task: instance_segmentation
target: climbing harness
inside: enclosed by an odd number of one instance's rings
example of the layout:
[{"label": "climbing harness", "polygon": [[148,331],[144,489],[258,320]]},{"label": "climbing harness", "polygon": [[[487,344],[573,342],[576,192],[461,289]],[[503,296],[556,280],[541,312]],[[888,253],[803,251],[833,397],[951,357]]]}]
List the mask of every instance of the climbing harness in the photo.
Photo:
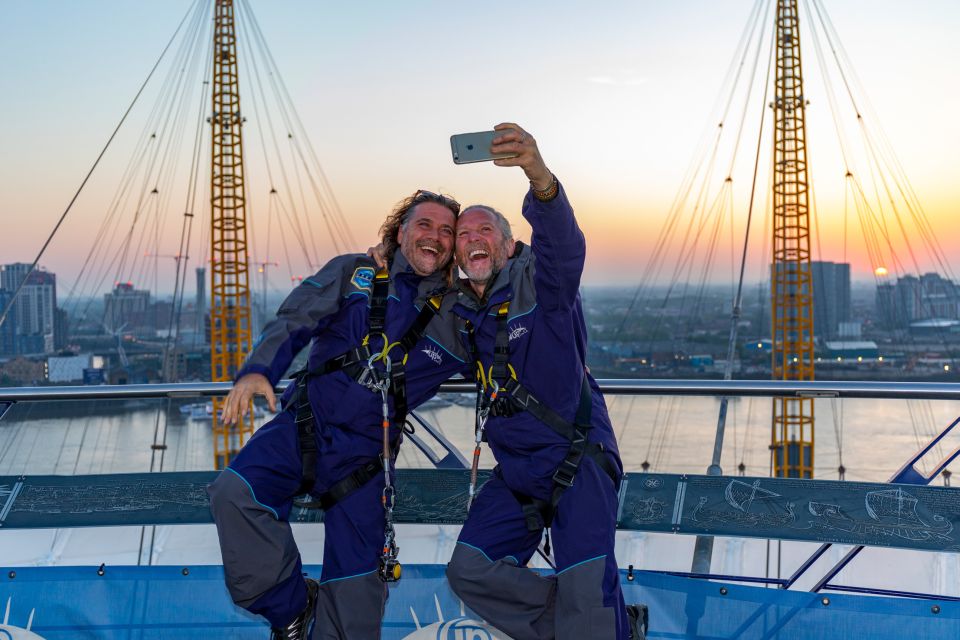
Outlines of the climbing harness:
[{"label": "climbing harness", "polygon": [[[382,269],[375,274],[371,295],[368,332],[361,344],[311,370],[304,369],[294,374],[296,389],[295,393],[296,423],[302,463],[301,483],[296,495],[310,494],[316,480],[317,445],[315,438],[315,418],[308,398],[307,384],[310,379],[342,370],[360,385],[381,396],[383,448],[380,456],[365,461],[349,475],[335,483],[315,500],[294,502],[299,507],[329,509],[374,478],[382,471],[385,479],[381,499],[385,514],[384,542],[377,573],[386,583],[400,580],[402,570],[399,562],[393,518],[396,494],[391,475],[391,466],[402,435],[392,443],[390,436],[390,424],[405,425],[408,411],[405,366],[409,352],[423,336],[431,320],[439,311],[446,289],[430,293],[417,316],[399,340],[391,342],[385,332],[386,311],[390,280],[388,270]],[[371,336],[382,338],[383,345],[380,351],[370,349]],[[391,421],[389,401],[393,397],[394,414]],[[401,356],[395,360],[391,356],[398,348]],[[382,362],[382,370],[375,366],[377,362]]]},{"label": "climbing harness", "polygon": [[[619,483],[619,470],[600,444],[589,442],[588,438],[591,427],[592,394],[585,372],[582,382],[578,407],[572,423],[564,419],[552,409],[542,403],[519,382],[515,370],[509,362],[509,300],[499,306],[496,313],[497,322],[493,362],[486,372],[479,358],[472,324],[467,323],[470,344],[477,367],[478,388],[483,395],[478,405],[477,431],[471,482],[468,492],[468,509],[475,493],[476,472],[484,429],[489,415],[510,416],[523,411],[527,411],[570,442],[570,448],[553,475],[553,488],[549,500],[541,500],[510,489],[522,507],[528,530],[533,532],[547,529],[545,551],[549,555],[549,530],[556,512],[557,506],[564,491],[572,486],[584,458],[589,456],[610,478],[616,487]],[[488,386],[492,390],[488,397],[484,392]],[[493,472],[500,474],[498,466]]]}]

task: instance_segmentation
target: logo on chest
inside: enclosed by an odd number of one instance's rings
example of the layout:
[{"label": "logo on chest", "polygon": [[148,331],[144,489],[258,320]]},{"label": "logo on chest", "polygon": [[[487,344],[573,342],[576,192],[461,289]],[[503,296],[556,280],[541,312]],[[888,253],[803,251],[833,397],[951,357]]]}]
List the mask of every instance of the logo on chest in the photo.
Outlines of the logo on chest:
[{"label": "logo on chest", "polygon": [[421,350],[431,361],[438,365],[442,364],[443,358],[441,351],[432,345],[428,345],[427,347]]},{"label": "logo on chest", "polygon": [[513,341],[525,335],[530,331],[524,326],[520,324],[508,327],[509,331],[508,340]]},{"label": "logo on chest", "polygon": [[368,291],[372,289],[372,282],[375,275],[374,269],[369,267],[358,267],[351,278],[351,283],[358,289]]}]

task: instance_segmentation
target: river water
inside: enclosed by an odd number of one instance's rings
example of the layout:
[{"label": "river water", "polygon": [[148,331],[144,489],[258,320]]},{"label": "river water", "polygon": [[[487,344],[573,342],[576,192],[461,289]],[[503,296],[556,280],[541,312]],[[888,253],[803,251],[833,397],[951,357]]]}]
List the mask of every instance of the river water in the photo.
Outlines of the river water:
[{"label": "river water", "polygon": [[[35,403],[14,407],[0,423],[0,475],[83,474],[212,469],[212,444],[210,422],[182,416],[177,406],[159,400],[139,402],[125,408],[117,403],[76,402],[55,412]],[[822,479],[837,479],[841,456],[848,480],[885,482],[919,447],[960,415],[960,402],[847,399],[816,400],[815,476]],[[720,399],[699,397],[608,396],[607,401],[626,470],[639,472],[644,461],[650,462],[650,471],[673,473],[704,473],[713,451]],[[747,476],[767,476],[770,471],[771,400],[764,398],[743,398],[730,401],[722,461],[725,474],[735,475],[741,462]],[[454,398],[463,404],[450,403],[447,397],[430,403],[418,412],[467,456],[472,448],[473,414],[470,398]],[[430,466],[426,458],[408,443],[400,453],[399,466],[412,467]],[[934,451],[917,466],[920,471],[928,471],[937,457],[958,444],[948,439],[946,446]],[[168,445],[162,456],[150,449],[155,439]],[[485,450],[482,463],[492,467],[492,459]]]},{"label": "river water", "polygon": [[[35,404],[16,405],[0,423],[0,476],[52,474],[70,475],[159,471],[203,470],[212,468],[211,422],[191,419],[165,400],[112,405],[81,401],[55,411]],[[960,416],[960,402],[832,400],[816,400],[816,477],[836,480],[841,451],[847,480],[884,482],[927,440]],[[211,525],[183,525],[166,527],[0,531],[0,563],[5,566],[131,564],[146,563],[183,565],[220,563],[216,533]],[[627,471],[639,471],[646,460],[652,472],[704,474],[713,450],[719,399],[694,397],[609,396],[608,405]],[[960,555],[870,548],[843,574],[844,583],[960,595]],[[768,476],[771,400],[754,398],[731,400],[722,463],[725,474],[734,476],[741,461],[748,476]],[[816,546],[808,543],[785,543],[771,547],[763,540],[718,539],[714,552],[713,572],[740,575],[788,575]],[[635,564],[638,568],[689,571],[693,537],[621,531],[618,535],[617,555],[620,565]],[[407,524],[399,529],[405,562],[444,563],[449,557],[457,536],[457,527]],[[467,456],[472,448],[473,413],[468,397],[458,397],[458,403],[432,402],[418,412]],[[293,525],[306,565],[322,561],[323,528],[312,525]],[[409,442],[400,451],[399,467],[429,467],[429,461]],[[917,466],[924,474],[960,441],[958,435]],[[837,561],[845,548],[838,546],[825,557],[824,562]],[[161,455],[150,448],[155,439],[168,445]],[[494,461],[485,448],[480,466],[491,467]]]}]

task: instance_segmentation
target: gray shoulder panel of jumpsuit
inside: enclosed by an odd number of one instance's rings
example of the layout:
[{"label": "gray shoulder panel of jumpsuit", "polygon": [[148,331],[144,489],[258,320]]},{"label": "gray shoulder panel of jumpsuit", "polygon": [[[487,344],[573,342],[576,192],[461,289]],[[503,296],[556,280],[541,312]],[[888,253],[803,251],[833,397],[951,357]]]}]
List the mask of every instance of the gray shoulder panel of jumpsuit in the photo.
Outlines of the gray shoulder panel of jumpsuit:
[{"label": "gray shoulder panel of jumpsuit", "polygon": [[[299,337],[300,343],[295,345],[292,352],[283,355],[290,361],[284,363],[288,366],[301,348],[306,345],[315,329],[324,318],[337,312],[346,296],[369,293],[369,282],[376,270],[373,260],[362,254],[347,254],[333,258],[315,274],[301,282],[280,305],[275,318],[266,325],[257,339],[253,349],[246,359],[240,374],[252,367],[267,368],[274,372],[275,379],[270,380],[275,384],[283,374],[276,362],[279,352],[287,346],[292,336]],[[300,336],[305,330],[310,335]]]},{"label": "gray shoulder panel of jumpsuit", "polygon": [[598,588],[604,577],[604,557],[595,558],[569,568],[556,575],[543,576],[525,567],[519,567],[511,557],[493,562],[479,550],[464,544],[457,544],[446,573],[451,588],[474,612],[516,640],[537,640],[543,638],[555,638],[559,640],[614,640],[616,636],[615,610],[604,606],[602,590]]}]

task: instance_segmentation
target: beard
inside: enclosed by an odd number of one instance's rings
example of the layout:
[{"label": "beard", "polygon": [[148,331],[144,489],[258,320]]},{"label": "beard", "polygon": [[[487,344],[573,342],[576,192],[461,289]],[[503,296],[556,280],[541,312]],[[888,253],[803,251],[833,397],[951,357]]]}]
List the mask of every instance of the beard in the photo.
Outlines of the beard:
[{"label": "beard", "polygon": [[[457,262],[471,283],[479,285],[487,285],[497,273],[503,269],[508,259],[506,242],[498,246],[489,246],[485,243],[478,242],[467,245],[463,250],[457,250]],[[486,255],[470,256],[478,251],[482,252]]]}]

